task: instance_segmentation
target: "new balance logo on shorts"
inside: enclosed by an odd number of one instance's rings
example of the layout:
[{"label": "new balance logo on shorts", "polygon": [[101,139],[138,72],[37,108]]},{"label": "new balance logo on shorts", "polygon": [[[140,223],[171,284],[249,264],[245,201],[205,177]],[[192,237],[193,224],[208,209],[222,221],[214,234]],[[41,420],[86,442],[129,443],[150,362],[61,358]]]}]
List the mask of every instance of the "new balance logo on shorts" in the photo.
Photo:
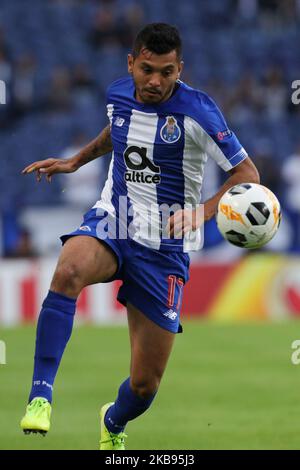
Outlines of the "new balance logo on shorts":
[{"label": "new balance logo on shorts", "polygon": [[117,127],[122,127],[125,122],[125,119],[121,118],[122,117],[117,116],[114,123]]},{"label": "new balance logo on shorts", "polygon": [[163,314],[166,317],[172,320],[176,320],[177,316],[177,313],[171,309],[168,310],[168,311]]}]

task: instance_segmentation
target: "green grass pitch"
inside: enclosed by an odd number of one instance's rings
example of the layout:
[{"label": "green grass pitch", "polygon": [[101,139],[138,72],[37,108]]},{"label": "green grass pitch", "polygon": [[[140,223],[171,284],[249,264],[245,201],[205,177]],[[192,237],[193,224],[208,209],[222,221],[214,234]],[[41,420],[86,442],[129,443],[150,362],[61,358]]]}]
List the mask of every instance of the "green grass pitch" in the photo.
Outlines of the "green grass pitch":
[{"label": "green grass pitch", "polygon": [[[300,339],[300,324],[296,322],[283,324],[219,325],[208,323],[184,321],[184,333],[176,338],[175,347],[157,397],[150,410],[127,426],[127,450],[144,449],[156,450],[187,449],[300,449],[300,367],[291,364],[291,343],[296,339]],[[51,431],[45,438],[33,435],[24,437],[18,425],[24,411],[31,379],[35,332],[31,326],[16,329],[0,331],[0,339],[6,341],[7,353],[7,365],[0,365],[0,449],[97,449],[99,437],[98,411],[103,403],[114,400],[119,384],[128,376],[129,360],[129,346],[127,329],[123,327],[82,327],[75,329],[65,355],[56,381]]]}]

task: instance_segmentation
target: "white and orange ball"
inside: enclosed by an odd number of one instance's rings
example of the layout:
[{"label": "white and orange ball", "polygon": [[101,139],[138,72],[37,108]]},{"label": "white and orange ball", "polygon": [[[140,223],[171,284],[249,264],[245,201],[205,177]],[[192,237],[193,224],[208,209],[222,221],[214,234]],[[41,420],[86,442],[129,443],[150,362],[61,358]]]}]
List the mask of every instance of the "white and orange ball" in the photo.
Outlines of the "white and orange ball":
[{"label": "white and orange ball", "polygon": [[276,196],[267,188],[259,184],[251,183],[243,183],[232,187],[224,194],[219,202],[217,216],[217,224],[220,231],[224,238],[231,243],[237,246],[249,249],[254,249],[262,247],[272,239],[278,230],[281,219],[281,211],[280,204]]}]

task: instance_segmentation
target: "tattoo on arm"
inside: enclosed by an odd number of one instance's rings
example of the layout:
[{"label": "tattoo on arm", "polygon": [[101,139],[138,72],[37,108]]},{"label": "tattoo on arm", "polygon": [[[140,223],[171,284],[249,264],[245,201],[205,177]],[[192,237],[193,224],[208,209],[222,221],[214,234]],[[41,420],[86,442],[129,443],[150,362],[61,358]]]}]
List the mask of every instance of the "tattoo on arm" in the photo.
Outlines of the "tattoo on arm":
[{"label": "tattoo on arm", "polygon": [[112,147],[110,126],[108,124],[103,130],[95,139],[88,144],[74,157],[77,163],[78,167],[80,167],[91,161],[108,153],[112,151],[113,147]]},{"label": "tattoo on arm", "polygon": [[92,140],[92,150],[91,152],[94,157],[100,156],[110,152],[112,149],[111,134],[110,127],[108,124],[108,126],[104,128],[102,132],[99,135],[93,142]]}]

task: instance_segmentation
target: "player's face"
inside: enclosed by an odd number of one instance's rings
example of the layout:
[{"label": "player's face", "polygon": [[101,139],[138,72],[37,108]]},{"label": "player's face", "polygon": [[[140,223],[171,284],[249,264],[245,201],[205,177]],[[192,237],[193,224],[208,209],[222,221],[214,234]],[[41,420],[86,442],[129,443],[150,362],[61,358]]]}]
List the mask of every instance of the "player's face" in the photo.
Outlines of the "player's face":
[{"label": "player's face", "polygon": [[171,95],[175,85],[176,81],[180,76],[183,66],[183,62],[180,62],[175,49],[169,53],[160,55],[155,54],[144,48],[136,58],[134,59],[130,53],[128,56],[128,70],[133,76],[136,89],[136,98],[139,102],[151,104],[157,104],[167,100]]}]

